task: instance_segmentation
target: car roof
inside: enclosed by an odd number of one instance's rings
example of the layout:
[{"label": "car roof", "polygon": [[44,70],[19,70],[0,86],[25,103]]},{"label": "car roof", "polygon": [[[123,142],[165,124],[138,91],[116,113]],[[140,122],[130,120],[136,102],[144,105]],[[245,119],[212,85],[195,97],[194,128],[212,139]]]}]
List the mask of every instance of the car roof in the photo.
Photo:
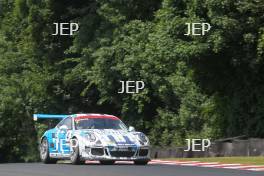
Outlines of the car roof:
[{"label": "car roof", "polygon": [[97,118],[106,119],[119,120],[119,118],[115,116],[106,114],[98,114],[91,113],[87,114],[75,114],[71,116],[76,120],[87,119]]}]

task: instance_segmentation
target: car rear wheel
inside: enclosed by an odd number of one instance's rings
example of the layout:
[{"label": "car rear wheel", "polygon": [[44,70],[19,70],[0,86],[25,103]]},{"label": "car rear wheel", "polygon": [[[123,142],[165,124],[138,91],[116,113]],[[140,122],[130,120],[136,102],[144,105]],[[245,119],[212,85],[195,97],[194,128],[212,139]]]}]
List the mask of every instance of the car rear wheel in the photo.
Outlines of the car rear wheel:
[{"label": "car rear wheel", "polygon": [[112,165],[116,162],[113,160],[100,160],[100,164],[107,165]]},{"label": "car rear wheel", "polygon": [[135,163],[133,164],[138,165],[147,165],[149,161],[147,160],[138,160],[133,162]]},{"label": "car rear wheel", "polygon": [[74,147],[72,147],[73,152],[72,153],[70,159],[71,159],[71,163],[75,165],[78,165],[86,163],[84,162],[86,161],[82,161],[80,156],[79,149],[78,141],[75,137],[73,141],[72,142],[72,143]]},{"label": "car rear wheel", "polygon": [[50,158],[49,153],[49,146],[48,141],[46,137],[44,137],[41,142],[40,149],[40,157],[42,162],[46,164],[54,164],[58,161],[55,159]]}]

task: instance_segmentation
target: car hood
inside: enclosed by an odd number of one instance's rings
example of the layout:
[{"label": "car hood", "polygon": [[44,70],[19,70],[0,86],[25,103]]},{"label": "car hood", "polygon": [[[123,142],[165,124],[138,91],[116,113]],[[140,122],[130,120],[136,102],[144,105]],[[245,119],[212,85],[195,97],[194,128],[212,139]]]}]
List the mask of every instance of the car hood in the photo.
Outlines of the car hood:
[{"label": "car hood", "polygon": [[87,133],[92,133],[96,136],[97,140],[99,140],[101,141],[103,145],[114,145],[112,146],[119,145],[140,145],[136,135],[138,133],[136,132],[129,132],[125,130],[121,130],[105,129],[88,129],[90,130],[85,130],[82,132]]}]

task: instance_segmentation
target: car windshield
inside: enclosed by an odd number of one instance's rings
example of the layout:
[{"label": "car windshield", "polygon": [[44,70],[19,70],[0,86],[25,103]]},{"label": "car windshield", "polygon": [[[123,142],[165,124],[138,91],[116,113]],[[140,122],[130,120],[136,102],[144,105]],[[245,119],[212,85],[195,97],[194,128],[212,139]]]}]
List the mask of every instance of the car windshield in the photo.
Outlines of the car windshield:
[{"label": "car windshield", "polygon": [[127,128],[124,123],[120,120],[113,119],[101,118],[93,118],[89,119],[85,119],[75,120],[75,126],[77,130],[84,129],[108,129],[123,130],[127,130]]}]

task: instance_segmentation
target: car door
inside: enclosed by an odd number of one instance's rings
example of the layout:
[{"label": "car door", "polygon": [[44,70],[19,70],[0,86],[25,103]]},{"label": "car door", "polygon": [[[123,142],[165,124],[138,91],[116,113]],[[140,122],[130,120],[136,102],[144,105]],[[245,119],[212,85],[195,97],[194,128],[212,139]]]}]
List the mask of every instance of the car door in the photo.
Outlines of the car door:
[{"label": "car door", "polygon": [[[62,121],[63,122],[58,125],[60,126],[57,126],[58,130],[57,134],[58,146],[58,153],[62,155],[62,156],[66,156],[70,154],[70,141],[72,130],[72,117],[68,117]],[[68,128],[65,128],[66,127]]]}]

